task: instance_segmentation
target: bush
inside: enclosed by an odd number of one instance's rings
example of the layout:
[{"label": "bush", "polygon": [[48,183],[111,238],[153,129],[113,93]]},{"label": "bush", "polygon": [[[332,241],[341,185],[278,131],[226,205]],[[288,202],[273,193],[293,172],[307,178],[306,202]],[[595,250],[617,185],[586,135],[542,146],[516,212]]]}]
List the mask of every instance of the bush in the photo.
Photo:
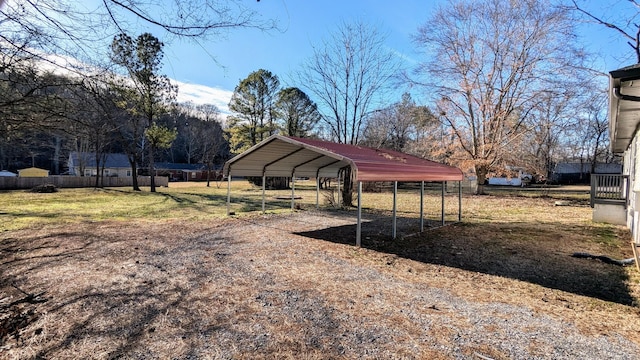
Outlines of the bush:
[{"label": "bush", "polygon": [[51,184],[43,184],[34,187],[29,191],[36,193],[53,193],[58,191],[57,187],[55,185]]}]

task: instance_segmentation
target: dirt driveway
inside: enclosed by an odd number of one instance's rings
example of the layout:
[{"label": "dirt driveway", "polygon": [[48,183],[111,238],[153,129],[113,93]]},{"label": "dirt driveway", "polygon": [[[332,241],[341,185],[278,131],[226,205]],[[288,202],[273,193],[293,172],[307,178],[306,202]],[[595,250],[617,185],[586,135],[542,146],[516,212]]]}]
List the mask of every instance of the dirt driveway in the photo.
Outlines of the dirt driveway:
[{"label": "dirt driveway", "polygon": [[[541,269],[544,254],[519,250],[500,233],[509,233],[509,228],[497,228],[493,246],[484,243],[471,247],[476,225],[460,224],[435,229],[422,236],[392,242],[366,231],[363,249],[352,245],[354,217],[339,213],[304,211],[293,214],[249,217],[201,222],[130,223],[102,222],[15,232],[0,236],[0,303],[4,325],[0,357],[12,359],[66,359],[85,358],[108,359],[254,359],[258,358],[325,359],[339,358],[476,359],[627,359],[640,358],[640,322],[632,296],[615,302],[606,296],[618,296],[625,291],[609,283],[610,291],[581,293],[580,287],[563,286],[562,274],[545,282],[552,274]],[[555,254],[580,276],[589,277],[587,267],[618,274],[610,265],[589,262]],[[491,246],[502,249],[504,257],[480,260],[479,250]],[[519,277],[515,268],[523,263],[532,270]]]}]

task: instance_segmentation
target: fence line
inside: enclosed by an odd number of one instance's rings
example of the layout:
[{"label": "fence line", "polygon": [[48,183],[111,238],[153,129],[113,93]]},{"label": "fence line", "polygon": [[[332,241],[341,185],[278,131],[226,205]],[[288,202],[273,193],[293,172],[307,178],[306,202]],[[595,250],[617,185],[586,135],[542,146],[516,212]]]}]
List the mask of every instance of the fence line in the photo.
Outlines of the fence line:
[{"label": "fence line", "polygon": [[[53,176],[37,178],[23,177],[0,177],[0,190],[30,189],[39,185],[52,184],[59,188],[80,188],[95,187],[96,177],[62,176],[57,176]],[[101,181],[104,187],[128,187],[133,186],[133,177],[104,177]],[[168,186],[168,177],[164,176],[155,176],[155,182],[156,186]],[[138,176],[138,186],[150,186],[150,176]]]}]

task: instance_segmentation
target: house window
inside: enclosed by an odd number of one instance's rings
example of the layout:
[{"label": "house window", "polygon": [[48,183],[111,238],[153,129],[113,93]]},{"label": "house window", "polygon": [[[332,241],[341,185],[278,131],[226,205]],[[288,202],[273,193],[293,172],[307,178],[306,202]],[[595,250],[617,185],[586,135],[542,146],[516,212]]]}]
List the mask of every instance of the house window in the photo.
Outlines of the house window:
[{"label": "house window", "polygon": [[129,177],[133,176],[131,174],[131,170],[127,170],[126,172],[126,176]]}]

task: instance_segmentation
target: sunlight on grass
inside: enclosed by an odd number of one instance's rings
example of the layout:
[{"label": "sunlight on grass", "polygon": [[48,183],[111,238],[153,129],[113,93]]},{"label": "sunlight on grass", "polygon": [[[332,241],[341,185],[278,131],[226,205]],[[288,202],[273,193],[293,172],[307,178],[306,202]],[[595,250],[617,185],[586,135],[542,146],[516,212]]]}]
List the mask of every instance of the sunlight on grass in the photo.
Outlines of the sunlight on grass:
[{"label": "sunlight on grass", "polygon": [[[139,193],[127,188],[88,189],[64,189],[52,194],[33,193],[26,191],[7,191],[0,193],[0,231],[13,230],[48,224],[61,224],[88,221],[114,220],[123,221],[134,219],[149,221],[161,221],[165,219],[199,220],[226,217],[227,184],[223,182],[206,187],[204,183],[172,183],[166,188],[159,188],[155,194],[145,188]],[[537,221],[589,221],[590,210],[578,207],[566,207],[558,210],[563,214],[560,218],[556,216],[545,219],[544,214],[553,201],[546,198],[506,196],[489,206],[482,196],[463,195],[462,214],[463,221],[478,222],[509,221],[526,221],[533,212],[544,215]],[[230,211],[239,216],[260,213],[262,209],[262,189],[240,180],[232,182]],[[419,218],[420,197],[418,188],[399,189],[397,200],[398,216]],[[362,205],[364,210],[391,214],[393,206],[393,194],[387,191],[376,193],[363,193]],[[267,213],[280,213],[291,211],[291,190],[267,190],[265,194],[265,208]],[[314,209],[316,205],[315,181],[296,182],[295,197],[295,207],[301,209]],[[441,192],[436,187],[426,190],[424,204],[425,219],[437,220],[441,218]],[[457,189],[445,193],[445,212],[447,221],[458,221],[458,200]],[[320,208],[330,208],[328,190],[322,190],[317,198]],[[337,189],[333,188],[333,200],[337,199]],[[354,208],[348,209],[355,212]]]}]

